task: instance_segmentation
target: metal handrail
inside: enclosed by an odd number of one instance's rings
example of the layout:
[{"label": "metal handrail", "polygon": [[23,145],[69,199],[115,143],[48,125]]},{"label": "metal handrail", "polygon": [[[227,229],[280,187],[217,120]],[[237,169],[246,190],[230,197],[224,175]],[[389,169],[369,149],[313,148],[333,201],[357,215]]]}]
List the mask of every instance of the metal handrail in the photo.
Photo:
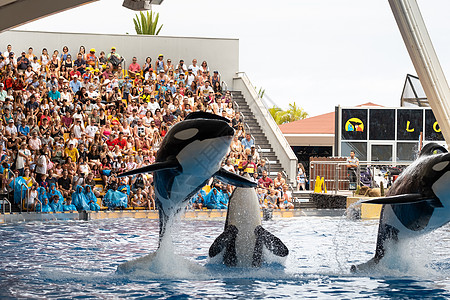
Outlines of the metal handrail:
[{"label": "metal handrail", "polygon": [[[21,211],[22,213],[23,205],[23,198],[22,194],[23,188],[24,186],[26,190],[28,189],[27,185],[26,185],[23,183],[21,183],[20,188],[20,205]],[[28,206],[27,204],[27,212],[29,211]],[[41,206],[41,212],[42,210],[42,204]]]},{"label": "metal handrail", "polygon": [[[36,198],[35,201],[39,202],[40,206],[40,211],[42,214],[43,205],[41,201],[40,200]],[[28,213],[28,210],[27,211]]]},{"label": "metal handrail", "polygon": [[3,202],[2,204],[3,214],[5,213],[5,200],[9,205],[9,213],[11,213],[11,203],[6,197],[2,200]]},{"label": "metal handrail", "polygon": [[[228,91],[228,86],[226,82],[224,81],[222,81],[222,90]],[[223,87],[224,85],[226,88],[225,90]]]},{"label": "metal handrail", "polygon": [[[338,175],[339,175],[339,167],[343,166],[347,166],[349,163],[346,161],[311,161],[310,166],[309,174],[310,190],[313,190],[316,180],[317,175],[316,170],[314,166],[317,165],[330,165],[334,166],[334,179],[335,180],[331,179],[324,178],[325,181],[331,182],[329,181],[334,182],[334,186],[335,185],[333,190],[335,194],[340,190],[339,187],[339,182],[342,181],[346,181],[350,180],[346,177],[346,179],[340,179]],[[358,166],[356,172],[356,177],[357,175],[356,182],[359,183],[360,181],[360,166]]]}]

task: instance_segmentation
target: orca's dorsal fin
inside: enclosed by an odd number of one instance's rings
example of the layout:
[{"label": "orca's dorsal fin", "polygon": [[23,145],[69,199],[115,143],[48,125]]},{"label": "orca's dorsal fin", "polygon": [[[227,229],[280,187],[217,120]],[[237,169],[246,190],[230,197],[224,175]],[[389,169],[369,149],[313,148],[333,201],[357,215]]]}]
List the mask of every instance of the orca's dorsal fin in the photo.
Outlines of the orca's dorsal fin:
[{"label": "orca's dorsal fin", "polygon": [[370,204],[411,204],[426,201],[433,207],[444,207],[439,199],[427,196],[417,193],[412,193],[410,194],[404,194],[378,198],[365,201],[361,203]]},{"label": "orca's dorsal fin", "polygon": [[245,188],[256,187],[257,183],[249,178],[246,178],[237,174],[228,171],[222,168],[213,175],[213,176],[220,180],[221,181],[227,184],[233,185],[237,187],[241,187]]},{"label": "orca's dorsal fin", "polygon": [[181,165],[179,164],[177,160],[167,160],[169,161],[160,162],[156,162],[150,165],[139,168],[122,173],[117,176],[118,178],[123,177],[130,176],[143,173],[147,173],[156,171],[172,169],[176,169],[180,170],[181,169]]}]

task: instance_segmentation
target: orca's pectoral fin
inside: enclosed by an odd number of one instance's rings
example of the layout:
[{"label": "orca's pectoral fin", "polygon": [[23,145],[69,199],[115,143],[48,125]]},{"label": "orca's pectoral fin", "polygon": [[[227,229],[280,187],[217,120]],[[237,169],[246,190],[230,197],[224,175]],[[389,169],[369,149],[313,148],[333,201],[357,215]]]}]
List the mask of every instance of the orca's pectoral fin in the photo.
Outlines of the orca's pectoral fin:
[{"label": "orca's pectoral fin", "polygon": [[436,198],[431,198],[431,197],[416,193],[410,194],[404,194],[385,197],[378,198],[365,201],[361,203],[370,204],[411,204],[426,201],[433,207],[443,207],[443,206],[440,200]]},{"label": "orca's pectoral fin", "polygon": [[222,250],[235,240],[238,232],[238,230],[235,226],[231,225],[227,226],[223,233],[218,236],[210,247],[209,250],[209,255],[210,257],[214,257],[220,253],[222,252]]},{"label": "orca's pectoral fin", "polygon": [[146,173],[163,170],[172,169],[180,169],[181,165],[175,160],[168,160],[170,161],[158,162],[154,163],[150,165],[139,168],[122,173],[117,176],[118,178],[135,175],[137,174]]},{"label": "orca's pectoral fin", "polygon": [[214,177],[227,184],[233,185],[237,187],[241,187],[245,188],[256,187],[257,183],[254,181],[250,179],[228,171],[222,168],[219,171],[214,174]]},{"label": "orca's pectoral fin", "polygon": [[260,225],[255,228],[255,233],[257,240],[261,240],[265,247],[271,252],[275,255],[281,257],[286,257],[289,253],[289,251],[285,244],[277,237],[266,230]]}]

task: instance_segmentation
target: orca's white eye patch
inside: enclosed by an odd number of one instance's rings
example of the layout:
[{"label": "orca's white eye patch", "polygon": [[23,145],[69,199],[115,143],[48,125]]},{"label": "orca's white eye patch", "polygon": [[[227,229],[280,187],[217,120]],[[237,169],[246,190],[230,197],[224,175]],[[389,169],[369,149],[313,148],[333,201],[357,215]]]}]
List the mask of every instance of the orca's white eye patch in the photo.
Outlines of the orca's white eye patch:
[{"label": "orca's white eye patch", "polygon": [[189,139],[193,137],[197,134],[199,130],[196,128],[191,128],[178,132],[175,134],[174,135],[175,138],[181,140],[185,140]]},{"label": "orca's white eye patch", "polygon": [[438,171],[438,172],[443,170],[449,163],[449,161],[442,161],[444,162],[440,162],[434,165],[432,168],[434,171]]}]

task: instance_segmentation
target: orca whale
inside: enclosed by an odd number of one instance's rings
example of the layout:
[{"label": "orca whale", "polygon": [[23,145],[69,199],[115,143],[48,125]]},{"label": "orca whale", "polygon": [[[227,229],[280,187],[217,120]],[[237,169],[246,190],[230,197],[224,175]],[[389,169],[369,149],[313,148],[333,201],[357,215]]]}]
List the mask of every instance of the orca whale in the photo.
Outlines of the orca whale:
[{"label": "orca whale", "polygon": [[430,143],[424,146],[419,156],[396,180],[384,198],[379,198],[362,202],[363,203],[384,204],[381,210],[375,257],[365,263],[351,267],[351,272],[362,271],[375,267],[385,255],[388,243],[395,243],[403,239],[414,237],[427,233],[444,225],[450,221],[450,153],[443,147],[435,143]]},{"label": "orca whale", "polygon": [[225,225],[224,232],[217,237],[209,249],[209,257],[214,258],[223,252],[223,262],[226,266],[235,267],[259,267],[266,260],[264,248],[276,256],[285,258],[290,253],[288,249],[281,240],[266,230],[261,225],[261,212],[256,192],[254,188],[242,188],[236,187],[230,198]]},{"label": "orca whale", "polygon": [[244,187],[253,187],[257,184],[251,180],[225,170],[221,168],[221,161],[228,152],[235,131],[229,124],[229,120],[220,116],[203,112],[192,112],[184,120],[174,125],[167,133],[163,140],[157,153],[155,163],[153,164],[119,174],[118,178],[143,173],[154,172],[154,184],[156,199],[156,204],[159,210],[160,238],[163,236],[169,217],[184,208],[190,198],[202,188],[211,177],[215,177],[228,184]]}]

